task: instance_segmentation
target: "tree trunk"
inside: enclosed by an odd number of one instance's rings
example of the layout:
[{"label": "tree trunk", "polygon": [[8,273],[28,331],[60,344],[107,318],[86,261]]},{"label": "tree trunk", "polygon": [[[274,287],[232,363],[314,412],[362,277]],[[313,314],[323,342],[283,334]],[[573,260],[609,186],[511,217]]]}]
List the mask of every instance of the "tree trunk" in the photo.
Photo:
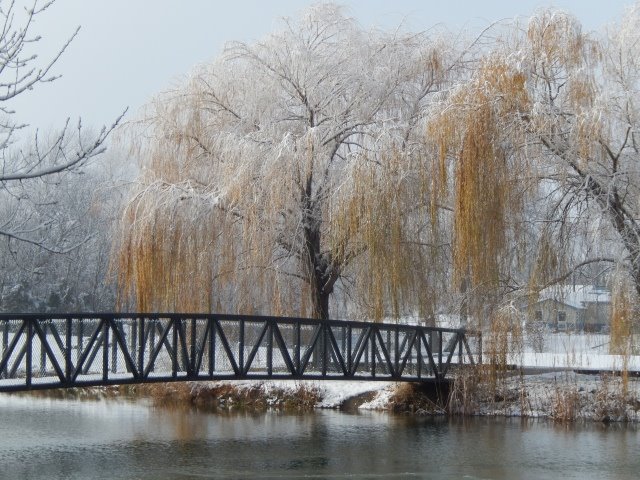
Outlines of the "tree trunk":
[{"label": "tree trunk", "polygon": [[[316,261],[310,261],[306,267],[309,271],[309,284],[311,291],[311,300],[313,308],[313,317],[319,319],[326,320],[330,318],[329,305],[329,300],[332,293],[334,280],[332,280],[330,273],[331,268],[329,263],[323,257],[319,252],[314,252],[312,258]],[[310,256],[313,254],[308,252]]]},{"label": "tree trunk", "polygon": [[311,300],[313,308],[313,314],[314,318],[325,320],[329,318],[329,298],[333,290],[333,285],[335,282],[331,260],[328,253],[322,253],[321,244],[321,233],[320,229],[321,223],[313,216],[314,209],[314,205],[312,201],[307,201],[307,208],[304,210],[309,213],[307,217],[306,226],[304,232],[305,241],[303,259],[303,271],[306,271],[309,284],[311,291]]},{"label": "tree trunk", "polygon": [[313,293],[313,301],[314,317],[323,320],[327,320],[330,318],[329,313],[329,303],[330,293],[326,292],[320,286],[318,289],[317,285]]}]

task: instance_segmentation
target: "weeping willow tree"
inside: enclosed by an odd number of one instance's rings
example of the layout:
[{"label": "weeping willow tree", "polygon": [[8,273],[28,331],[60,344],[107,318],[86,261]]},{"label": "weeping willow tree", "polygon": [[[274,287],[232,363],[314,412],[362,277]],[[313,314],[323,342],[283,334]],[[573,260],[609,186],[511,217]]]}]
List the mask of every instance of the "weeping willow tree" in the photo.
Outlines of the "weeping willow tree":
[{"label": "weeping willow tree", "polygon": [[501,124],[504,119],[526,107],[528,100],[522,74],[509,68],[500,57],[490,57],[483,60],[470,81],[452,91],[444,106],[438,106],[430,120],[427,133],[439,153],[434,159],[437,163],[433,168],[437,173],[432,179],[434,201],[443,201],[447,196],[453,207],[453,228],[451,232],[453,251],[453,283],[463,290],[469,289],[482,298],[496,294],[503,286],[502,281],[509,276],[514,267],[510,253],[520,245],[516,220],[523,215],[523,200],[529,186],[526,177],[514,176],[513,172],[527,162],[527,157],[512,147],[522,140],[522,131],[516,127],[504,129]]},{"label": "weeping willow tree", "polygon": [[142,163],[137,187],[123,214],[116,258],[122,302],[142,311],[225,311],[298,315],[328,318],[339,298],[357,310],[351,313],[375,318],[417,311],[424,316],[432,312],[440,273],[432,264],[444,254],[436,230],[429,228],[430,182],[421,172],[426,154],[422,119],[432,95],[443,87],[455,66],[450,43],[422,35],[363,31],[334,5],[317,5],[297,19],[285,21],[281,30],[254,44],[232,43],[215,62],[197,68],[180,88],[159,96],[150,106],[143,122],[136,130],[134,150]]},{"label": "weeping willow tree", "polygon": [[625,272],[637,296],[640,292],[640,219],[639,201],[640,119],[637,104],[640,82],[640,13],[637,6],[606,36],[596,37],[585,34],[574,16],[555,10],[540,11],[524,26],[510,25],[496,35],[473,69],[469,79],[456,85],[431,114],[427,136],[439,152],[432,193],[449,196],[453,207],[454,276],[459,287],[471,291],[480,305],[510,301],[512,292],[536,292],[551,285],[562,283],[579,274],[601,276],[610,271]]}]

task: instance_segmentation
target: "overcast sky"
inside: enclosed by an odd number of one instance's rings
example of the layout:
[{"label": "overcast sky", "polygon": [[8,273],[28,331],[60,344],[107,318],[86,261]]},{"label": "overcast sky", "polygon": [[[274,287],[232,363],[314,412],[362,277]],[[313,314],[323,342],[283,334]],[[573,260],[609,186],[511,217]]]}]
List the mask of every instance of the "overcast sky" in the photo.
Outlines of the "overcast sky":
[{"label": "overcast sky", "polygon": [[[63,77],[53,83],[40,86],[13,104],[18,119],[45,131],[61,126],[69,116],[74,123],[81,116],[84,124],[98,127],[111,122],[128,105],[130,117],[155,94],[174,84],[195,65],[215,58],[228,40],[250,41],[260,39],[273,29],[282,16],[294,16],[308,5],[317,2],[297,0],[57,0],[56,4],[38,18],[32,30],[43,36],[37,51],[44,58],[58,49],[77,27],[81,25],[81,31],[54,70]],[[355,17],[363,28],[375,27],[392,28],[403,22],[410,31],[426,30],[436,24],[443,24],[451,30],[478,29],[500,19],[527,16],[540,7],[552,5],[572,12],[581,20],[585,29],[594,30],[620,18],[626,6],[634,4],[629,0],[557,0],[553,2],[530,0],[346,0],[338,3],[346,6],[348,15]],[[17,0],[18,4],[31,4],[29,0]]]}]

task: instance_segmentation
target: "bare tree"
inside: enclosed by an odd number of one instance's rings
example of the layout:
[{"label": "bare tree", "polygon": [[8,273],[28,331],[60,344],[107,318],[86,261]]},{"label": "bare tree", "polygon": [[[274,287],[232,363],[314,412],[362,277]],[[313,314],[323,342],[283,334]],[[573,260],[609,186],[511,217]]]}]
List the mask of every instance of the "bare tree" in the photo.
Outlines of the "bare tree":
[{"label": "bare tree", "polygon": [[40,84],[52,82],[59,78],[53,72],[55,66],[78,33],[78,28],[51,58],[42,61],[36,53],[41,37],[33,32],[35,20],[53,6],[54,1],[35,0],[26,8],[21,8],[13,1],[0,3],[0,198],[3,208],[3,215],[0,221],[0,236],[10,243],[15,241],[28,243],[54,252],[65,252],[78,245],[64,241],[59,242],[60,238],[48,234],[52,228],[65,228],[54,219],[34,221],[33,207],[47,203],[46,189],[63,181],[65,176],[81,172],[85,165],[104,151],[106,139],[120,121],[122,115],[109,127],[104,127],[96,134],[89,134],[83,130],[80,121],[73,129],[68,119],[61,130],[44,138],[36,132],[32,141],[26,145],[21,144],[20,132],[26,129],[27,125],[14,122],[11,101],[17,97],[26,95]]},{"label": "bare tree", "polygon": [[333,5],[319,5],[307,10],[298,20],[286,20],[281,30],[254,44],[232,43],[217,61],[194,71],[185,86],[157,98],[141,131],[147,136],[137,146],[143,164],[139,185],[123,216],[118,261],[123,295],[143,311],[157,309],[210,311],[221,307],[246,312],[301,314],[326,319],[330,314],[330,301],[339,289],[361,313],[379,318],[413,308],[424,312],[432,302],[433,281],[426,263],[429,256],[439,254],[437,240],[429,227],[430,185],[420,173],[425,159],[423,128],[425,107],[445,83],[455,65],[452,44],[435,35],[365,32]]},{"label": "bare tree", "polygon": [[[52,185],[42,184],[33,186],[30,194],[47,201],[37,202],[21,202],[20,217],[29,219],[33,225],[47,225],[41,233],[49,243],[56,246],[76,246],[63,255],[26,242],[0,241],[0,310],[10,312],[43,311],[104,311],[113,310],[115,303],[115,284],[108,273],[109,259],[114,223],[119,214],[126,189],[125,179],[130,178],[130,173],[119,169],[118,154],[111,148],[100,160],[83,169],[83,175],[67,176],[62,183]],[[0,211],[0,215],[6,218],[6,213]]]}]

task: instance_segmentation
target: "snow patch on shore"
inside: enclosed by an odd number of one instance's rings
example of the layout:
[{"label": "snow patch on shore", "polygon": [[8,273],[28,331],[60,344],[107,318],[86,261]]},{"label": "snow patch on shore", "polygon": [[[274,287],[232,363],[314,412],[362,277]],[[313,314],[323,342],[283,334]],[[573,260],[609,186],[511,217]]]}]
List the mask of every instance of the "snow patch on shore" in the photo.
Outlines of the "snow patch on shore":
[{"label": "snow patch on shore", "polygon": [[367,409],[385,409],[394,391],[395,382],[377,381],[361,381],[327,380],[318,381],[308,380],[243,380],[237,381],[193,382],[192,389],[206,389],[215,386],[228,385],[239,391],[246,390],[260,389],[265,398],[270,398],[274,393],[295,395],[303,388],[317,392],[320,399],[315,408],[335,409],[342,407],[348,401],[371,392],[375,397],[358,408]]}]

